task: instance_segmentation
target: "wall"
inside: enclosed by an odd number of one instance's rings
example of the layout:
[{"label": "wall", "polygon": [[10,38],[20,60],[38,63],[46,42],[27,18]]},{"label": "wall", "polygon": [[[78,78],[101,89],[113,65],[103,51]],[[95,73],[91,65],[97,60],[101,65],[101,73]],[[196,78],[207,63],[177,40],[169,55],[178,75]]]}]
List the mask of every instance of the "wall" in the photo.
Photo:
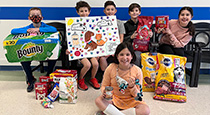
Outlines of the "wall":
[{"label": "wall", "polygon": [[[8,63],[4,55],[5,51],[3,48],[3,41],[6,36],[9,35],[12,28],[25,26],[31,23],[28,19],[28,10],[32,7],[41,7],[44,18],[44,22],[50,22],[57,21],[64,22],[65,17],[74,17],[78,16],[75,9],[75,5],[78,0],[4,0],[0,0],[0,33],[1,31],[0,38],[0,45],[1,43],[0,51],[1,55],[0,56],[0,66],[6,66],[21,65],[18,63]],[[142,7],[142,15],[152,16],[163,15],[169,15],[170,19],[177,19],[178,13],[180,8],[184,6],[189,6],[193,7],[194,13],[193,22],[197,22],[204,21],[209,22],[210,18],[210,0],[198,0],[200,1],[194,0],[115,0],[117,7],[117,18],[125,21],[129,19],[128,10],[128,6],[133,2],[139,3]],[[92,7],[90,16],[101,16],[105,15],[103,12],[103,5],[106,0],[86,0],[90,5]],[[34,61],[33,64],[37,64]]]}]

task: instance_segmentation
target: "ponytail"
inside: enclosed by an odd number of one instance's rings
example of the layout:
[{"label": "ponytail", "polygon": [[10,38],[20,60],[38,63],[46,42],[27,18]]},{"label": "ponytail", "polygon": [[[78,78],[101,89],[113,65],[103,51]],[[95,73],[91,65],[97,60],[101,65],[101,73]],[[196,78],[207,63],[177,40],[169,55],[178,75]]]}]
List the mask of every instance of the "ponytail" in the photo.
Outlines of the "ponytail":
[{"label": "ponytail", "polygon": [[188,28],[187,33],[188,31],[190,35],[193,36],[194,36],[195,32],[195,28],[192,22],[193,21],[190,21],[187,26]]}]

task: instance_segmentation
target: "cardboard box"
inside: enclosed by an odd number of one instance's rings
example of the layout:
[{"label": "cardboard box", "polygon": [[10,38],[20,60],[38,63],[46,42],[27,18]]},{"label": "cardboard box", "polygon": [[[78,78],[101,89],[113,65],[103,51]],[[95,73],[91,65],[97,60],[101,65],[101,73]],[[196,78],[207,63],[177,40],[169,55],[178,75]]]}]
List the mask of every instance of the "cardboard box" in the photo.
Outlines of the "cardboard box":
[{"label": "cardboard box", "polygon": [[47,97],[47,83],[43,83],[37,82],[35,84],[35,91],[36,99],[38,100],[42,100],[43,98]]},{"label": "cardboard box", "polygon": [[40,82],[43,83],[49,83],[50,81],[50,77],[48,76],[40,76],[39,79]]},{"label": "cardboard box", "polygon": [[155,19],[155,25],[156,29],[160,29],[167,28],[168,27],[169,17],[170,16],[156,16]]},{"label": "cardboard box", "polygon": [[54,71],[54,72],[50,74],[50,79],[52,79],[55,83],[58,82],[59,83],[61,77],[72,77],[76,79],[77,79],[77,70],[73,70],[61,69],[56,69],[56,71]]},{"label": "cardboard box", "polygon": [[34,34],[30,34],[30,33],[14,35],[11,34],[5,38],[3,42],[3,46],[5,50],[5,55],[9,63],[10,62],[15,62],[30,61],[34,60],[41,61],[49,59],[58,59],[58,58],[60,54],[60,47],[59,32],[53,33],[47,33],[39,32],[41,33]]}]

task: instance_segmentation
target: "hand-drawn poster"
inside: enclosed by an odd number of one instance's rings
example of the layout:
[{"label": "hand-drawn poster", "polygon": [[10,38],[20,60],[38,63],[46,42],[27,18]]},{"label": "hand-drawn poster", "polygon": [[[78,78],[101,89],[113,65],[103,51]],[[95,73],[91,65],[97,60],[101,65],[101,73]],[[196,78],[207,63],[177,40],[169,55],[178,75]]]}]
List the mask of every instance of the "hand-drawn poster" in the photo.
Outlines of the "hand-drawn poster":
[{"label": "hand-drawn poster", "polygon": [[77,59],[94,57],[110,55],[114,54],[115,50],[117,46],[120,42],[118,31],[116,16],[98,16],[96,17],[68,17],[64,20],[66,20],[66,28],[67,40],[68,50],[70,51],[69,60],[73,60]]}]

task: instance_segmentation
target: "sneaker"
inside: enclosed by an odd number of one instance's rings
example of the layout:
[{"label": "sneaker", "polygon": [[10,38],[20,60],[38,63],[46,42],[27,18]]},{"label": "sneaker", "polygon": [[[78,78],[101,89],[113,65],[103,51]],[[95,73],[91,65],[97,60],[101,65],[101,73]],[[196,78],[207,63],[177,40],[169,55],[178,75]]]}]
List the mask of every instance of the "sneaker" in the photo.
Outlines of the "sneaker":
[{"label": "sneaker", "polygon": [[92,87],[96,89],[100,89],[100,86],[96,78],[93,78],[92,80],[91,78],[89,82]]},{"label": "sneaker", "polygon": [[84,79],[85,78],[78,80],[78,87],[79,89],[84,91],[88,90],[88,86],[85,84]]},{"label": "sneaker", "polygon": [[27,92],[29,92],[33,91],[35,82],[36,82],[36,78],[34,78],[32,82],[33,83],[28,83]]},{"label": "sneaker", "polygon": [[99,111],[94,115],[106,115],[103,111]]}]

